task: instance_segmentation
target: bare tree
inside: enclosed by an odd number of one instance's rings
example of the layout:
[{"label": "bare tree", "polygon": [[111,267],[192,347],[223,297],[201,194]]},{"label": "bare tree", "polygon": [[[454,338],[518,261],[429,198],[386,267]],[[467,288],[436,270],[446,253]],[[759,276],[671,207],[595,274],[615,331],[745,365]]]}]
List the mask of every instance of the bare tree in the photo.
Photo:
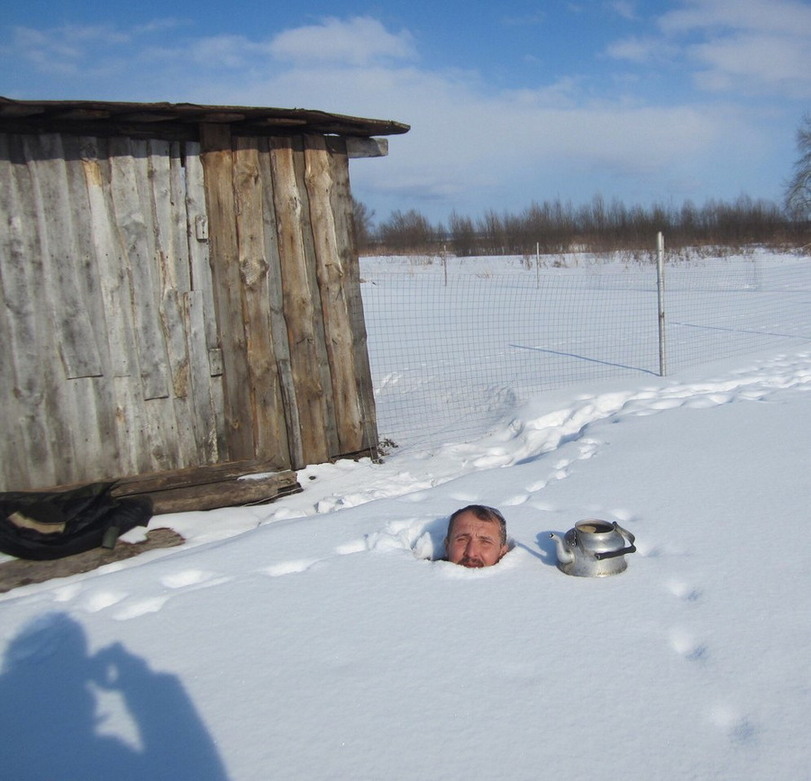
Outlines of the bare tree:
[{"label": "bare tree", "polygon": [[436,241],[438,237],[439,230],[431,225],[424,215],[412,208],[404,213],[398,210],[391,213],[390,219],[379,226],[378,232],[380,241],[388,250],[398,252],[422,252],[429,251]]},{"label": "bare tree", "polygon": [[794,173],[787,186],[785,197],[786,209],[794,219],[805,220],[811,218],[811,113],[804,116],[796,135],[796,140],[799,156],[794,165]]},{"label": "bare tree", "polygon": [[357,246],[359,251],[367,249],[371,243],[373,230],[372,219],[374,215],[374,210],[369,209],[365,204],[352,197],[352,203],[354,227]]},{"label": "bare tree", "polygon": [[474,254],[476,247],[476,231],[472,220],[468,217],[461,216],[454,210],[449,217],[449,227],[450,235],[454,252],[457,256],[468,256]]}]

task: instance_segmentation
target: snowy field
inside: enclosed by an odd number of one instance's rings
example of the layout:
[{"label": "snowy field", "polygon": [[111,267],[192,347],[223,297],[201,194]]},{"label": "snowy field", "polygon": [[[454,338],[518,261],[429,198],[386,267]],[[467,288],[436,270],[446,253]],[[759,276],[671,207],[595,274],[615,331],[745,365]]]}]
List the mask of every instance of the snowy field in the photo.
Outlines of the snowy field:
[{"label": "snowy field", "polygon": [[[265,506],[155,517],[151,527],[171,526],[190,540],[181,548],[158,550],[87,574],[20,588],[0,597],[0,727],[3,737],[2,778],[20,780],[157,779],[558,779],[607,781],[811,779],[811,626],[805,605],[811,582],[804,537],[809,521],[808,453],[811,430],[811,344],[799,340],[792,349],[768,350],[659,376],[638,372],[531,395],[502,395],[488,431],[465,443],[449,437],[436,446],[397,450],[380,465],[365,461],[310,466],[298,475],[304,491]],[[589,516],[617,521],[636,535],[638,552],[628,556],[628,571],[606,579],[574,578],[557,571],[550,536]],[[513,548],[496,567],[470,571],[439,560],[448,513],[472,501],[500,507],[507,519]]]}]

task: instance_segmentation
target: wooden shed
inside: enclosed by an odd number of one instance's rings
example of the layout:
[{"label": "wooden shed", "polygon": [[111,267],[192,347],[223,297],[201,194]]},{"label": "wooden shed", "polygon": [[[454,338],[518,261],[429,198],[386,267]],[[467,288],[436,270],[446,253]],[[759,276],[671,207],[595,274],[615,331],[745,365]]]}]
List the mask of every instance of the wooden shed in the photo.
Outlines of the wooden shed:
[{"label": "wooden shed", "polygon": [[267,500],[299,488],[293,470],[338,457],[376,452],[377,432],[353,228],[348,159],[386,155],[387,135],[407,132],[407,124],[297,109],[75,101],[19,101],[0,98],[0,401],[0,491],[30,490],[119,479],[118,494],[151,494],[157,512],[207,508]]}]

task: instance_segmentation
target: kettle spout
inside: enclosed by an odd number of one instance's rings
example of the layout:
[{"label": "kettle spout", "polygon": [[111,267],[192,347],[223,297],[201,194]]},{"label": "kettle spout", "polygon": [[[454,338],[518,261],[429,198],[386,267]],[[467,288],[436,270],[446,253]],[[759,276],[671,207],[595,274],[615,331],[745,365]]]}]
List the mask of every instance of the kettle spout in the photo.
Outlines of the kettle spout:
[{"label": "kettle spout", "polygon": [[559,563],[564,565],[572,563],[574,560],[575,556],[569,545],[558,535],[550,532],[550,538],[555,541],[557,556]]}]

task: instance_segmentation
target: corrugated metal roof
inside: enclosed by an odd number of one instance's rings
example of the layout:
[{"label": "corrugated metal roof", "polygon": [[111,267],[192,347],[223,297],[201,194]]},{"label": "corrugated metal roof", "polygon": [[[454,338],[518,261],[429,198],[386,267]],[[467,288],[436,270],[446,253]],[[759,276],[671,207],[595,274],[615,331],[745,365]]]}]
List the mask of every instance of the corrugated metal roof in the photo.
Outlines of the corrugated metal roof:
[{"label": "corrugated metal roof", "polygon": [[151,103],[88,101],[49,101],[15,100],[0,96],[0,129],[16,131],[53,129],[63,131],[91,132],[95,129],[129,135],[167,135],[181,137],[195,136],[200,123],[227,124],[235,135],[265,135],[309,133],[366,137],[407,133],[411,126],[396,121],[361,118],[308,109],[203,105],[184,103]]}]

